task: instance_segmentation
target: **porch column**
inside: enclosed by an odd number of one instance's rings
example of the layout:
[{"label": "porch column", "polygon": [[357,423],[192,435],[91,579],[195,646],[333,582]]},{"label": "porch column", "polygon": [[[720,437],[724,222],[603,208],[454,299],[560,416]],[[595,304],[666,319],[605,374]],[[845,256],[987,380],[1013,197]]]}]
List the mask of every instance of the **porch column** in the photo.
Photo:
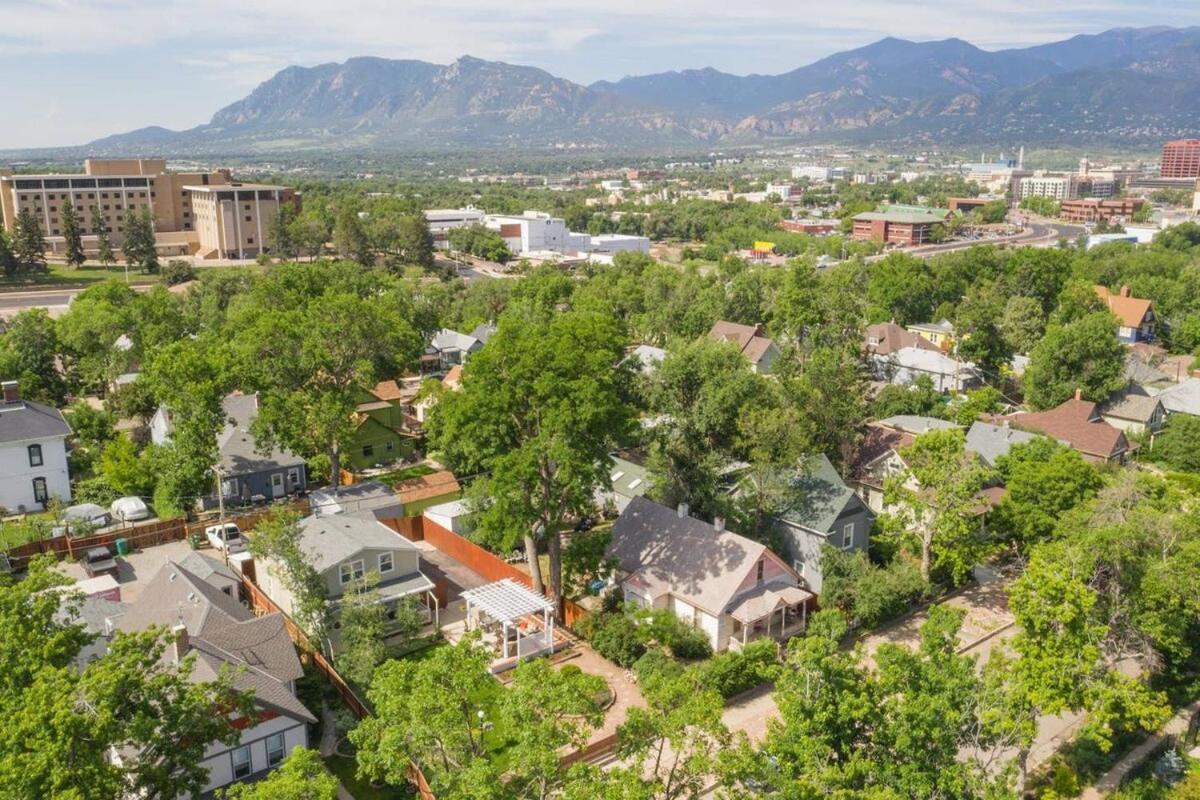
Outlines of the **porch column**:
[{"label": "porch column", "polygon": [[[508,624],[507,622],[502,622],[502,658],[508,658],[508,646],[507,642]],[[519,631],[518,630],[517,647],[518,660],[519,659],[520,645]]]}]

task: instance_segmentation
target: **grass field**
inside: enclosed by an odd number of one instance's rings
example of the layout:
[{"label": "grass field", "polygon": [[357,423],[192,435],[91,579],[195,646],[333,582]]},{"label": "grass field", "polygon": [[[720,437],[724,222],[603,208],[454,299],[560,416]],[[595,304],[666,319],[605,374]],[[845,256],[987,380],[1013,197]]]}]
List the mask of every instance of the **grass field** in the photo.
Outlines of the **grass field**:
[{"label": "grass field", "polygon": [[[61,288],[83,288],[113,278],[125,280],[125,267],[121,265],[108,267],[86,264],[78,269],[59,263],[49,263],[47,272],[12,276],[0,276],[0,291],[24,291],[42,288],[50,289]],[[157,276],[143,274],[135,269],[129,271],[129,283],[134,284],[151,284],[159,282]]]}]

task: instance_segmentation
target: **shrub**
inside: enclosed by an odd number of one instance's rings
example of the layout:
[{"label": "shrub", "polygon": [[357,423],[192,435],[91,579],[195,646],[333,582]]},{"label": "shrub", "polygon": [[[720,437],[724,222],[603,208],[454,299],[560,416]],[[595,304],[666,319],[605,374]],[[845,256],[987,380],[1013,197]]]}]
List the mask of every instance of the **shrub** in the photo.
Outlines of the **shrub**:
[{"label": "shrub", "polygon": [[654,687],[678,678],[684,671],[684,667],[660,650],[655,649],[648,651],[635,662],[632,668],[639,684],[648,692],[653,692]]},{"label": "shrub", "polygon": [[185,261],[177,259],[171,259],[161,269],[162,280],[166,285],[171,286],[187,282],[196,278],[195,268],[189,263]]},{"label": "shrub", "polygon": [[757,686],[774,678],[778,667],[778,646],[772,639],[761,639],[748,644],[739,652],[730,651],[719,654],[700,667],[700,681],[705,687],[713,689],[727,699]]},{"label": "shrub", "polygon": [[680,659],[687,659],[691,660],[708,658],[714,655],[710,639],[702,630],[685,628],[675,633],[667,644],[673,656]]},{"label": "shrub", "polygon": [[639,636],[637,626],[632,619],[622,613],[611,615],[599,615],[593,626],[591,642],[598,653],[622,667],[631,667],[647,650]]},{"label": "shrub", "polygon": [[872,627],[897,616],[928,595],[929,585],[921,576],[916,564],[898,558],[886,567],[880,567],[871,563],[862,551],[846,552],[827,547],[822,549],[821,562],[823,577],[822,606],[842,610],[848,619],[858,625]]}]

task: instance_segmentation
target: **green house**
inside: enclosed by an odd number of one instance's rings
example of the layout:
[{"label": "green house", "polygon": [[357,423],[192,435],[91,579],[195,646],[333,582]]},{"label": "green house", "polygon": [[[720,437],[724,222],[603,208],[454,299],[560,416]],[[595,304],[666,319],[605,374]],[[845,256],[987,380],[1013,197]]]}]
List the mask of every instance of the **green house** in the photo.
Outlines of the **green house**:
[{"label": "green house", "polygon": [[408,381],[401,385],[393,380],[381,382],[361,396],[354,417],[357,426],[353,437],[343,449],[343,463],[353,471],[394,462],[406,457],[416,449],[421,439],[420,427],[411,416],[411,404],[419,387],[417,383]]}]

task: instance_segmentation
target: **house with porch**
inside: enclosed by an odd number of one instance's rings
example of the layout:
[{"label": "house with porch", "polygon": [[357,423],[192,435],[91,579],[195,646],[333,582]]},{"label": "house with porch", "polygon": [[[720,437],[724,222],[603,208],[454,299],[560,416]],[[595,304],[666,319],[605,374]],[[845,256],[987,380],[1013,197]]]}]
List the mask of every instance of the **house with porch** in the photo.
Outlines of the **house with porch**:
[{"label": "house with porch", "polygon": [[402,379],[403,383],[393,380],[381,381],[369,391],[362,393],[353,416],[355,427],[353,435],[341,452],[344,465],[353,470],[358,470],[403,459],[413,452],[420,440],[423,428],[415,413],[414,404],[420,388],[420,377]]},{"label": "house with porch", "polygon": [[674,510],[643,497],[634,497],[614,523],[608,554],[616,563],[615,577],[627,602],[644,608],[667,609],[709,638],[715,652],[739,648],[751,640],[768,636],[782,640],[803,630],[814,594],[802,587],[801,577],[785,561],[762,544],[725,529],[722,519],[713,524],[691,517],[685,504]]},{"label": "house with porch", "polygon": [[902,454],[903,449],[913,444],[917,437],[930,431],[958,427],[954,423],[936,418],[911,415],[899,415],[869,423],[861,442],[850,460],[851,476],[849,484],[874,514],[885,512],[884,487],[888,478],[901,473],[906,467]]},{"label": "house with porch", "polygon": [[1131,446],[1123,430],[1105,421],[1096,403],[1082,400],[1081,391],[1077,390],[1074,397],[1047,411],[1015,414],[991,418],[992,423],[1002,424],[1007,423],[1014,427],[1048,436],[1077,451],[1087,460],[1097,463],[1125,463],[1131,451]]}]

